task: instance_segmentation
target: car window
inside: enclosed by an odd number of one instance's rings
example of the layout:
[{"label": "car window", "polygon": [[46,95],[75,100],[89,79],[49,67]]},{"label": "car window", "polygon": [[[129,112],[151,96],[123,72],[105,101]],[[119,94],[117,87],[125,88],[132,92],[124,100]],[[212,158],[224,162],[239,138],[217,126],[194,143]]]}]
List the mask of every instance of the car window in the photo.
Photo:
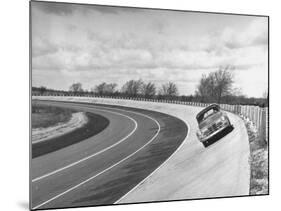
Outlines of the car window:
[{"label": "car window", "polygon": [[204,114],[203,120],[204,120],[215,113],[219,112],[218,111],[214,109],[212,109],[208,111]]},{"label": "car window", "polygon": [[198,122],[199,123],[215,113],[220,112],[220,110],[219,106],[212,106],[211,108],[211,106],[203,110],[199,113],[197,114],[196,118]]}]

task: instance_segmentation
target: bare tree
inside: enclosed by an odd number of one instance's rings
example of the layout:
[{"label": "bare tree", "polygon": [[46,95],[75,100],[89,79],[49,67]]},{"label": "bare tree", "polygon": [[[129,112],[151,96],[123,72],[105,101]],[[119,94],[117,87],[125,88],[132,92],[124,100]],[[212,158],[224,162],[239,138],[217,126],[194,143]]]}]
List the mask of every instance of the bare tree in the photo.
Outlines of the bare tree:
[{"label": "bare tree", "polygon": [[96,87],[91,90],[101,95],[105,93],[104,92],[106,84],[105,82],[104,82],[100,84],[95,86]]},{"label": "bare tree", "polygon": [[47,88],[43,86],[41,86],[40,88],[39,86],[39,91],[41,95],[45,93],[47,90]]},{"label": "bare tree", "polygon": [[198,86],[196,91],[196,95],[199,95],[204,101],[209,100],[213,100],[217,102],[218,103],[220,103],[222,97],[227,95],[231,95],[233,90],[232,86],[234,81],[233,68],[232,66],[228,66],[224,67],[220,67],[217,71],[209,73],[209,75],[208,76],[204,75],[203,74]]},{"label": "bare tree", "polygon": [[131,80],[126,82],[123,86],[121,90],[122,92],[131,96],[135,96],[141,93],[141,89],[143,85],[143,81],[140,79],[138,80]]},{"label": "bare tree", "polygon": [[221,97],[227,95],[231,94],[232,90],[232,86],[234,81],[234,76],[232,71],[230,71],[234,68],[230,66],[225,66],[227,67],[222,67],[217,71],[213,73],[213,76],[215,84],[215,93],[217,96],[217,102],[220,103],[221,99]]},{"label": "bare tree", "polygon": [[110,93],[111,94],[116,92],[116,90],[117,84],[115,83],[109,83],[108,85],[107,83],[106,89],[106,93]]},{"label": "bare tree", "polygon": [[69,91],[71,91],[76,93],[77,92],[82,92],[83,91],[82,86],[82,84],[80,83],[74,83],[70,86]]},{"label": "bare tree", "polygon": [[210,100],[214,94],[214,82],[212,77],[208,77],[207,75],[203,74],[200,80],[199,84],[195,93],[195,95],[200,96],[202,101],[204,102]]},{"label": "bare tree", "polygon": [[168,96],[172,97],[170,96],[177,96],[178,94],[178,89],[175,83],[171,82],[167,82],[169,83],[162,84],[162,85],[159,92],[160,95]]},{"label": "bare tree", "polygon": [[113,94],[115,91],[116,86],[117,88],[117,84],[115,83],[110,83],[108,84],[104,82],[100,84],[94,87],[96,88],[92,89],[93,91],[101,95],[106,94]]},{"label": "bare tree", "polygon": [[150,97],[155,95],[156,93],[156,86],[151,82],[147,83],[144,83],[142,87],[142,94],[146,97]]}]

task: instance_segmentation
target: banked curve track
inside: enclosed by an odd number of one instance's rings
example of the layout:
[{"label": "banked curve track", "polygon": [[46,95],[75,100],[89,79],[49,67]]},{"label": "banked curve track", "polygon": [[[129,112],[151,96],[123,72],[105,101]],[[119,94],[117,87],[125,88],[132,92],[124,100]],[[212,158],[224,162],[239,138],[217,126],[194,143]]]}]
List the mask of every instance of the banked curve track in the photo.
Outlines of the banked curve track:
[{"label": "banked curve track", "polygon": [[37,101],[42,104],[72,108],[81,111],[96,113],[109,119],[110,123],[108,127],[98,134],[82,141],[51,153],[32,159],[31,168],[32,209],[39,209],[84,206],[111,204],[115,202],[137,185],[157,168],[174,153],[186,138],[188,131],[187,125],[181,120],[175,117],[159,112],[134,108],[106,105],[66,102],[44,101]]}]

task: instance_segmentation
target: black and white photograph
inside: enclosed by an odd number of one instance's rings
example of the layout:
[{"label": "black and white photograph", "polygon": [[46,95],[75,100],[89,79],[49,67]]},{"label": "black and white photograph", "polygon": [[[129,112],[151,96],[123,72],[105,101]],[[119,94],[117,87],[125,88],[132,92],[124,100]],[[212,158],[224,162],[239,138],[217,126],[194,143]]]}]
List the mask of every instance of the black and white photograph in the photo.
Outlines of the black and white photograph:
[{"label": "black and white photograph", "polygon": [[30,209],[35,210],[162,202],[222,198],[261,196],[269,195],[269,16],[262,14],[243,14],[117,6],[39,1],[29,1],[30,21],[30,138],[29,142],[30,154]]}]

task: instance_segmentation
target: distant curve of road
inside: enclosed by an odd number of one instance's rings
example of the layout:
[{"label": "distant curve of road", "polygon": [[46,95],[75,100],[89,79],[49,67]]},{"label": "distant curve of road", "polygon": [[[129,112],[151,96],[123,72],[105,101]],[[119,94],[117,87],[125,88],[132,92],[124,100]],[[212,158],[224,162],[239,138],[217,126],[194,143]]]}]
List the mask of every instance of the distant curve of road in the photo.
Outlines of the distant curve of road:
[{"label": "distant curve of road", "polygon": [[181,120],[173,116],[158,112],[149,110],[108,105],[64,102],[46,101],[37,101],[41,104],[72,108],[81,111],[90,112],[101,115],[110,120],[109,126],[96,135],[77,143],[64,148],[32,159],[31,166],[32,209],[39,209],[84,206],[108,204],[112,204],[122,197],[149,175],[166,160],[170,157],[186,138],[188,131],[187,125]]}]

